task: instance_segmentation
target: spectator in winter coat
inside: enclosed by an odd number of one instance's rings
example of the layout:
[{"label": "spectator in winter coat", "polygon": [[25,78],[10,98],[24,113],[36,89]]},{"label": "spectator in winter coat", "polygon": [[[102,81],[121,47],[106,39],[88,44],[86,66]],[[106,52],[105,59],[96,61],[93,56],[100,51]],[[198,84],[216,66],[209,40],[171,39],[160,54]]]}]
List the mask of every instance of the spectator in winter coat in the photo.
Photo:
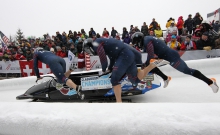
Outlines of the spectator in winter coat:
[{"label": "spectator in winter coat", "polygon": [[212,23],[213,29],[217,32],[219,32],[219,29],[220,25],[218,19],[217,22],[216,20],[214,24],[214,19]]},{"label": "spectator in winter coat", "polygon": [[93,29],[92,27],[89,32],[89,37],[92,38],[96,36],[96,33]]},{"label": "spectator in winter coat", "polygon": [[30,48],[26,50],[26,52],[25,56],[28,62],[29,61],[33,59],[33,55]]},{"label": "spectator in winter coat", "polygon": [[69,30],[68,36],[69,38],[71,34],[73,34],[71,30]]},{"label": "spectator in winter coat", "polygon": [[131,40],[131,37],[130,39],[128,32],[123,40],[124,43],[130,44]]},{"label": "spectator in winter coat", "polygon": [[147,27],[146,22],[144,22],[142,27],[141,28],[141,32],[145,35],[143,36],[148,36],[149,35],[148,30],[148,25]]},{"label": "spectator in winter coat", "polygon": [[154,31],[155,35],[157,38],[163,37],[163,31],[161,29],[159,23],[157,27]]},{"label": "spectator in winter coat", "polygon": [[97,33],[96,38],[100,38],[101,37],[99,33]]},{"label": "spectator in winter coat", "polygon": [[182,34],[182,30],[184,25],[183,17],[181,15],[178,19],[177,25],[178,33],[180,36]]},{"label": "spectator in winter coat", "polygon": [[155,18],[153,18],[151,24],[149,24],[153,26],[153,30],[155,30],[157,28],[158,24],[155,20]]},{"label": "spectator in winter coat", "polygon": [[201,39],[198,40],[196,44],[198,50],[203,50],[210,51],[210,50],[215,48],[214,43],[208,38],[209,34],[210,33],[207,32],[203,33]]},{"label": "spectator in winter coat", "polygon": [[203,20],[202,16],[197,12],[193,19],[193,23],[194,21],[193,26],[193,32],[194,30],[195,32],[196,26],[201,24]]},{"label": "spectator in winter coat", "polygon": [[[171,23],[170,27],[167,28],[167,34],[172,34],[173,31],[178,31],[177,27],[175,25],[174,21],[171,21]],[[177,34],[178,36],[178,33]]]},{"label": "spectator in winter coat", "polygon": [[67,37],[65,32],[63,32],[62,35],[62,42],[65,46],[67,43]]},{"label": "spectator in winter coat", "polygon": [[114,39],[116,35],[118,33],[117,30],[114,29],[114,27],[112,27],[111,35]]},{"label": "spectator in winter coat", "polygon": [[109,38],[108,32],[106,31],[104,31],[102,37],[103,38]]},{"label": "spectator in winter coat", "polygon": [[127,33],[128,35],[128,32],[126,28],[127,27],[123,27],[122,38],[123,40],[125,37]]},{"label": "spectator in winter coat", "polygon": [[67,57],[66,52],[63,52],[60,46],[57,46],[56,48],[57,50],[56,55],[62,57],[62,58]]},{"label": "spectator in winter coat", "polygon": [[59,47],[63,46],[63,45],[62,41],[58,38],[57,39],[56,46],[61,46]]},{"label": "spectator in winter coat", "polygon": [[[182,31],[182,35],[181,33],[180,38],[181,38],[180,43],[186,42],[185,41],[186,36],[188,36],[188,32],[186,28],[185,27]],[[191,40],[191,37],[190,38]]]},{"label": "spectator in winter coat", "polygon": [[59,38],[60,41],[62,41],[62,36],[59,32],[58,30],[56,33],[56,37]]},{"label": "spectator in winter coat", "polygon": [[166,28],[167,28],[171,26],[171,22],[173,21],[175,26],[176,26],[174,19],[171,17],[170,17],[166,24]]},{"label": "spectator in winter coat", "polygon": [[136,31],[134,32],[140,32],[140,29],[139,31],[138,26],[135,26],[134,30]]},{"label": "spectator in winter coat", "polygon": [[192,34],[193,27],[194,23],[192,17],[191,13],[190,15],[189,13],[188,18],[189,19],[185,20],[184,27],[187,28],[187,29],[190,35],[191,34]]},{"label": "spectator in winter coat", "polygon": [[172,35],[171,37],[171,41],[167,43],[167,45],[168,47],[173,49],[176,50],[180,50],[181,45],[177,40],[175,35]]},{"label": "spectator in winter coat", "polygon": [[77,53],[77,48],[76,50],[75,46],[73,42],[70,46],[70,50],[76,57]]},{"label": "spectator in winter coat", "polygon": [[191,39],[191,36],[189,35],[187,36],[186,37],[186,38],[184,42],[182,42],[180,50],[196,50],[196,46],[195,41],[194,43]]}]

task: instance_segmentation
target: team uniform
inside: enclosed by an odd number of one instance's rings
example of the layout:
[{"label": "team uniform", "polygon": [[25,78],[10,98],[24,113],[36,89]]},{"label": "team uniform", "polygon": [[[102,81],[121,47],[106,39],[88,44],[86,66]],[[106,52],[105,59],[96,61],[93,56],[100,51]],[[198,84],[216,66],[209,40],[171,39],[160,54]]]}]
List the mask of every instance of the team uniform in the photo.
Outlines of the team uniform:
[{"label": "team uniform", "polygon": [[[136,50],[127,44],[125,44],[122,42],[118,40],[112,38],[108,39],[104,38],[99,38],[94,41],[95,42],[98,44],[97,49],[97,51],[96,49],[98,56],[99,56],[102,67],[102,71],[105,72],[107,68],[108,67],[108,70],[112,71],[111,82],[113,86],[120,84],[120,81],[125,74],[127,74],[128,78],[131,82],[134,85],[140,82],[140,81],[137,76],[137,64],[142,64],[141,54]],[[110,61],[110,62],[109,66],[108,66],[107,55]]]},{"label": "team uniform", "polygon": [[50,68],[52,72],[57,78],[58,82],[62,84],[64,83],[65,84],[68,79],[69,78],[66,78],[64,74],[66,71],[66,64],[64,59],[60,57],[55,55],[56,54],[49,52],[51,51],[47,51],[42,49],[41,50],[35,51],[34,54],[33,62],[34,64],[34,70],[37,77],[37,78],[41,78],[40,77],[38,66],[38,61],[40,61],[48,65]]},{"label": "team uniform", "polygon": [[[155,37],[149,36],[145,36],[143,40],[143,45],[144,49],[148,54],[147,60],[146,60],[145,64],[148,65],[150,60],[151,59],[155,57],[155,53],[159,59],[163,59],[169,61],[171,66],[181,72],[195,77],[207,83],[212,89],[214,93],[217,93],[219,88],[216,83],[215,79],[214,78],[210,79],[205,76],[199,71],[195,69],[189,68],[185,62],[180,58],[180,56],[176,50],[171,49],[161,40]],[[156,73],[159,73],[164,80],[165,75],[157,68],[156,68],[152,70]]]}]

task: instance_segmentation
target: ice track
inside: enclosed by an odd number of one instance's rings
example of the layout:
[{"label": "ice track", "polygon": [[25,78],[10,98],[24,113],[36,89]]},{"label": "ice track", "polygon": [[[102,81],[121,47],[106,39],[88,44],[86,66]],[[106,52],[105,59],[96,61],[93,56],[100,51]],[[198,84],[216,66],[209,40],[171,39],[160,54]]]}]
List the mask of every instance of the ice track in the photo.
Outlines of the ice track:
[{"label": "ice track", "polygon": [[[165,66],[160,68],[164,73],[172,77],[172,80],[167,88],[163,88],[163,82],[160,88],[150,91],[143,95],[131,97],[132,101],[136,103],[118,104],[105,103],[99,104],[79,103],[67,102],[69,103],[58,102],[54,103],[34,102],[30,102],[30,100],[16,100],[15,97],[25,92],[27,88],[35,84],[35,77],[4,80],[0,80],[0,134],[19,134],[23,135],[40,134],[45,134],[58,135],[62,134],[99,135],[110,134],[112,135],[135,134],[139,135],[144,134],[194,134],[207,134],[214,135],[220,134],[220,93],[214,94],[209,86],[208,86],[203,82],[190,76],[180,73],[169,66]],[[210,59],[187,61],[189,67],[198,69],[207,76],[216,78],[218,85],[220,85],[220,58],[213,59]]]}]

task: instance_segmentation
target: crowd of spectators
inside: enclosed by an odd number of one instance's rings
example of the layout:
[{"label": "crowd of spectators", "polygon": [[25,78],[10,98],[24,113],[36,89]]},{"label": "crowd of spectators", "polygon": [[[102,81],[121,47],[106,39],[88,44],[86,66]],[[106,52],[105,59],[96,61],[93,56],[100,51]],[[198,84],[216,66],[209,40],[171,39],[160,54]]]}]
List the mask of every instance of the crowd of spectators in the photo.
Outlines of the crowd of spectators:
[{"label": "crowd of spectators", "polygon": [[131,25],[129,29],[125,27],[122,28],[121,35],[113,26],[110,33],[105,27],[101,35],[91,28],[87,35],[83,28],[78,32],[70,30],[68,33],[64,32],[62,34],[58,31],[51,38],[48,34],[44,34],[42,38],[32,38],[22,39],[12,42],[8,46],[8,50],[2,51],[4,50],[0,49],[0,60],[8,61],[19,60],[28,60],[28,61],[33,59],[33,52],[36,47],[41,47],[61,57],[67,57],[69,49],[76,56],[80,53],[82,53],[82,48],[83,40],[89,38],[115,38],[125,43],[130,44],[131,42],[131,35],[136,32],[142,32],[146,36],[154,36],[164,41],[167,45],[169,47],[176,50],[197,50],[195,49],[203,50],[220,49],[220,38],[211,39],[209,30],[212,29],[217,32],[219,31],[219,21],[207,22],[203,23],[203,17],[197,12],[194,17],[190,14],[187,19],[184,20],[183,16],[180,16],[176,22],[174,18],[169,18],[166,24],[166,28],[167,28],[165,32],[162,31],[159,23],[153,18],[149,26],[144,22],[140,29],[136,26]]}]

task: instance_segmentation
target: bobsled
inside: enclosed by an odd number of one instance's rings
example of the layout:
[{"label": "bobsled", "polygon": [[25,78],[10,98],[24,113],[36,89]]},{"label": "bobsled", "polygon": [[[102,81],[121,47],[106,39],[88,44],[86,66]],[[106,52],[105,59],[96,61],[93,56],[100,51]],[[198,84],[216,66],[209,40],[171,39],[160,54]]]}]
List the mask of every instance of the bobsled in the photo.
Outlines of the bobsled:
[{"label": "bobsled", "polygon": [[[111,82],[111,74],[101,75],[101,71],[100,69],[98,70],[94,70],[77,72],[73,72],[69,77],[72,81],[78,85],[82,85],[82,89],[81,94],[83,94],[83,98],[74,90],[71,89],[67,86],[63,84],[58,83],[56,78],[53,76],[44,76],[44,78],[48,77],[49,79],[46,80],[31,87],[23,94],[16,97],[17,100],[30,99],[34,101],[62,101],[62,100],[66,101],[71,100],[76,101],[80,101],[82,100],[86,102],[90,102],[102,100],[106,101],[115,100],[115,97]],[[140,83],[139,82],[137,86],[133,86],[131,82],[129,80],[127,76],[124,76],[121,80],[122,94],[121,92],[122,97],[132,96],[144,94],[149,91],[157,88],[161,86],[161,85],[160,81],[156,78],[154,74],[149,73]],[[128,99],[128,103],[132,101]]]}]

